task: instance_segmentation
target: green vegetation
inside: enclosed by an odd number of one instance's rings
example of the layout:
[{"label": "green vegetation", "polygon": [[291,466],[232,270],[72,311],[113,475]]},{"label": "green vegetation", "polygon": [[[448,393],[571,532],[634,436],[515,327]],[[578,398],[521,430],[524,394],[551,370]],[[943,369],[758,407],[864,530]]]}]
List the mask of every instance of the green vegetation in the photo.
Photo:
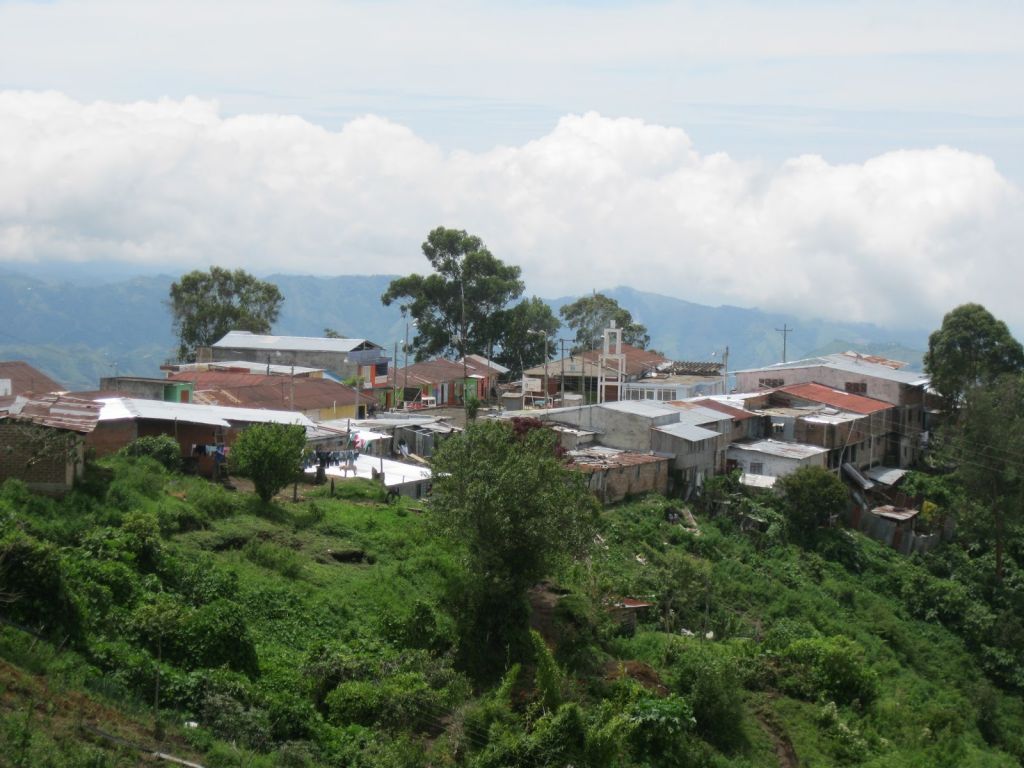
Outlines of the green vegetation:
[{"label": "green vegetation", "polygon": [[305,430],[302,426],[273,423],[253,425],[243,431],[232,448],[232,465],[239,474],[252,480],[258,496],[266,504],[284,487],[296,481],[301,472],[301,461],[306,442]]},{"label": "green vegetation", "polygon": [[[453,485],[430,503],[456,498],[450,518],[408,500],[385,505],[376,484],[353,480],[339,486],[346,498],[307,488],[298,503],[269,503],[169,471],[149,456],[116,456],[93,468],[82,486],[59,502],[30,494],[16,481],[0,486],[0,613],[9,624],[0,627],[0,764],[127,767],[141,760],[131,744],[164,750],[209,766],[733,766],[824,765],[911,766],[1015,766],[1024,761],[1024,640],[1020,530],[1009,518],[1003,580],[995,579],[995,548],[953,476],[911,477],[938,515],[960,511],[963,544],[910,560],[856,534],[824,527],[813,540],[789,541],[793,519],[774,496],[748,495],[724,477],[707,494],[768,522],[763,532],[742,530],[732,516],[698,514],[699,533],[666,521],[671,501],[653,496],[599,512],[578,530],[530,521],[531,499],[517,488],[529,450],[546,462],[543,431],[525,430],[518,439],[485,422],[470,431],[474,453],[452,453]],[[515,655],[501,649],[485,674],[468,662],[461,601],[487,564],[514,570],[512,523],[526,525],[522,581],[531,628]],[[504,527],[482,540],[446,535],[475,520]],[[576,491],[549,478],[537,482],[558,509]],[[627,595],[652,604],[632,612],[614,607]],[[490,452],[501,447],[512,455],[505,463]],[[477,451],[493,470],[473,465]]]},{"label": "green vegetation", "polygon": [[613,322],[623,331],[622,338],[624,343],[643,349],[649,345],[650,337],[644,325],[634,322],[631,313],[620,306],[616,300],[601,293],[594,293],[562,306],[559,312],[566,325],[573,331],[575,340],[573,348],[574,354],[600,347],[603,331]]},{"label": "green vegetation", "polygon": [[257,333],[269,333],[278,316],[284,298],[276,285],[259,279],[241,269],[230,270],[214,266],[206,272],[195,270],[184,275],[170,285],[168,305],[172,315],[174,332],[178,340],[178,360],[195,362],[198,348],[212,345],[232,329]]}]

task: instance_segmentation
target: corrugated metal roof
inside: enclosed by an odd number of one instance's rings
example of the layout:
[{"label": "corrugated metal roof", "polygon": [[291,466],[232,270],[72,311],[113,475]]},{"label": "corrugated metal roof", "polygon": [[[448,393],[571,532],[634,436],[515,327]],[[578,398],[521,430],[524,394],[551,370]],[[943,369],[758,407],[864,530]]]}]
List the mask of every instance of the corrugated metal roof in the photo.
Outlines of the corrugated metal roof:
[{"label": "corrugated metal roof", "polygon": [[656,431],[661,432],[693,442],[697,442],[720,437],[719,433],[694,425],[682,423],[677,423],[654,428]]},{"label": "corrugated metal roof", "polygon": [[828,449],[806,444],[784,442],[768,439],[745,443],[734,443],[729,446],[729,451],[738,450],[746,452],[753,452],[785,458],[802,459],[826,453]]},{"label": "corrugated metal roof", "polygon": [[809,382],[790,385],[779,388],[775,391],[785,393],[806,401],[829,405],[844,411],[866,415],[893,408],[892,404],[872,398],[839,390],[819,384]]},{"label": "corrugated metal roof", "polygon": [[263,335],[244,331],[232,330],[211,346],[218,348],[227,348],[271,351],[316,351],[345,353],[357,350],[368,344],[371,348],[381,348],[380,346],[366,339]]},{"label": "corrugated metal roof", "polygon": [[235,423],[272,423],[297,424],[307,427],[313,426],[314,422],[298,412],[192,404],[128,398],[101,399],[102,407],[99,416],[99,422],[127,419],[148,419],[162,421],[177,421],[215,426],[228,427]]},{"label": "corrugated metal roof", "polygon": [[809,358],[757,368],[745,369],[733,373],[752,373],[805,368],[825,367],[892,381],[913,386],[920,386],[928,383],[929,377],[920,372],[895,369],[889,366],[873,362],[868,358],[851,356],[841,353],[819,357]]},{"label": "corrugated metal roof", "polygon": [[678,411],[681,423],[696,425],[726,422],[731,421],[731,417],[720,411],[703,406],[693,402],[681,401],[672,401],[667,404]]},{"label": "corrugated metal roof", "polygon": [[405,386],[406,379],[409,386],[417,387],[424,384],[430,385],[462,380],[465,374],[473,369],[467,364],[465,370],[462,364],[441,358],[419,362],[395,370],[394,381],[398,386]]},{"label": "corrugated metal roof", "polygon": [[734,420],[744,420],[757,417],[754,413],[735,407],[723,402],[709,398],[703,398],[693,401],[698,404],[709,409],[717,411],[727,415]]},{"label": "corrugated metal roof", "polygon": [[39,394],[64,391],[65,387],[26,362],[18,360],[12,361],[0,361],[0,379],[9,379],[11,383],[11,395],[27,394],[32,393]]},{"label": "corrugated metal roof", "polygon": [[883,466],[878,466],[867,469],[864,474],[871,479],[884,485],[892,486],[899,482],[910,470]]},{"label": "corrugated metal roof", "polygon": [[100,413],[100,405],[92,400],[65,395],[53,394],[30,396],[20,395],[6,401],[0,408],[0,419],[8,419],[86,434],[94,430]]},{"label": "corrugated metal roof", "polygon": [[615,467],[639,466],[639,465],[669,461],[668,458],[650,453],[641,453],[609,449],[599,446],[591,446],[586,448],[567,452],[567,455],[577,467],[586,471],[593,471]]},{"label": "corrugated metal roof", "polygon": [[679,410],[671,406],[650,401],[640,401],[626,400],[602,403],[597,407],[652,418],[668,415],[679,415]]},{"label": "corrugated metal roof", "polygon": [[365,404],[371,401],[370,392],[357,394],[355,389],[326,378],[287,377],[257,373],[214,371],[193,371],[169,374],[169,381],[190,382],[195,385],[194,401],[201,404],[286,410],[292,409],[305,411],[351,405],[358,401]]}]

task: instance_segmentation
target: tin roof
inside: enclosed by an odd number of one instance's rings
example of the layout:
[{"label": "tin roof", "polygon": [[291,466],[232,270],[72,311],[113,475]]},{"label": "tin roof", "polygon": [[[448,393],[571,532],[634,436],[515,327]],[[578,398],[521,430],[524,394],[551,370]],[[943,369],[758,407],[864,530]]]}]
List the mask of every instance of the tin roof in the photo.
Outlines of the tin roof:
[{"label": "tin roof", "polygon": [[315,351],[345,353],[368,348],[380,349],[380,346],[366,339],[358,338],[339,338],[292,336],[283,336],[256,334],[247,331],[233,330],[211,346],[218,348],[227,348],[271,351]]},{"label": "tin roof", "polygon": [[286,410],[312,410],[354,404],[358,401],[368,404],[372,396],[372,392],[359,393],[353,388],[327,378],[290,377],[257,373],[217,371],[191,371],[168,374],[168,380],[175,382],[192,382],[195,386],[194,401],[201,404]]},{"label": "tin roof", "polygon": [[779,388],[774,391],[784,393],[803,400],[828,405],[844,411],[865,415],[893,408],[892,404],[864,396],[843,391],[815,383],[800,383]]},{"label": "tin roof", "polygon": [[624,467],[669,461],[668,457],[656,455],[651,453],[642,453],[618,450],[600,446],[589,446],[576,450],[570,451],[566,454],[576,466],[585,471],[595,471],[615,467]]},{"label": "tin roof", "polygon": [[19,360],[0,361],[0,379],[9,379],[11,383],[11,390],[9,394],[13,396],[32,393],[40,394],[44,393],[64,391],[66,388],[26,362]]},{"label": "tin roof", "polygon": [[719,437],[719,433],[694,425],[682,423],[677,423],[653,428],[657,431],[677,437],[681,438],[690,442],[696,442]]},{"label": "tin roof", "polygon": [[679,411],[672,406],[652,401],[640,400],[625,400],[601,403],[598,407],[630,414],[652,418],[670,415],[678,415]]},{"label": "tin roof", "polygon": [[784,442],[768,439],[745,443],[741,442],[734,443],[729,446],[728,451],[738,450],[746,452],[752,452],[784,458],[803,459],[827,453],[827,449],[821,447],[799,443]]},{"label": "tin roof", "polygon": [[[417,362],[395,370],[393,382],[398,386],[405,387],[408,380],[408,386],[416,387],[460,380],[473,371],[468,362],[464,370],[463,364],[440,358]],[[391,386],[389,376],[389,387]]]},{"label": "tin roof", "polygon": [[236,423],[273,423],[298,424],[309,428],[314,422],[298,412],[231,407],[127,398],[111,398],[98,401],[102,404],[98,420],[102,422],[129,419],[143,419],[163,421],[176,421],[225,427],[229,427]]},{"label": "tin roof", "polygon": [[76,432],[85,434],[94,431],[100,411],[100,405],[92,400],[53,393],[31,396],[21,395],[6,399],[0,405],[0,420],[7,419]]},{"label": "tin roof", "polygon": [[902,370],[876,362],[870,357],[860,356],[853,353],[841,353],[774,364],[769,366],[741,370],[734,373],[753,373],[806,368],[825,367],[892,381],[911,386],[925,386],[930,380],[928,376],[920,372]]},{"label": "tin roof", "polygon": [[703,398],[693,401],[704,407],[727,415],[734,420],[744,420],[756,417],[756,414],[746,410],[732,406],[714,399],[708,398]]}]

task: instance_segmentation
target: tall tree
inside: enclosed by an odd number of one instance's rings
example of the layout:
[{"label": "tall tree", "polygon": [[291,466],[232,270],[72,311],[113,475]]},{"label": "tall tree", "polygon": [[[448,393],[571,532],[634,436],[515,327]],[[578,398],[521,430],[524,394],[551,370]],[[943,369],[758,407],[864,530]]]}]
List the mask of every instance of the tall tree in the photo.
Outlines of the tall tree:
[{"label": "tall tree", "polygon": [[489,664],[505,662],[509,653],[528,652],[528,589],[566,558],[584,554],[591,540],[597,504],[586,489],[581,475],[566,468],[556,455],[557,437],[551,431],[532,424],[490,420],[470,423],[463,434],[446,441],[433,457],[435,483],[430,508],[434,523],[465,550],[466,577],[459,592],[459,616],[462,656],[469,667],[486,675]]},{"label": "tall tree", "polygon": [[989,527],[994,542],[996,579],[1002,582],[1004,553],[1008,526],[1023,519],[1022,502],[1024,498],[1024,466],[1020,463],[1024,452],[1024,378],[1019,374],[1004,374],[990,384],[973,387],[965,394],[957,422],[952,427],[952,445],[957,466],[956,473],[970,498],[977,502],[981,511],[991,523]]},{"label": "tall tree", "polygon": [[1005,323],[997,319],[979,304],[964,304],[946,314],[941,327],[929,336],[929,347],[924,358],[924,367],[931,377],[932,386],[942,395],[951,411],[957,411],[966,393],[976,385],[992,383],[1003,374],[1024,372],[1024,348],[1011,334]]},{"label": "tall tree", "polygon": [[555,340],[561,324],[545,301],[536,297],[530,297],[497,316],[500,326],[496,334],[500,345],[500,351],[495,354],[495,361],[504,366],[519,371],[547,360],[550,355],[555,349]]},{"label": "tall tree", "polygon": [[411,343],[418,360],[441,354],[489,354],[491,347],[497,343],[499,330],[496,318],[509,302],[521,295],[524,289],[520,267],[506,264],[491,254],[480,238],[461,230],[438,227],[429,233],[421,249],[435,272],[425,276],[415,273],[392,281],[381,298],[385,307],[396,301],[416,322],[416,334]]},{"label": "tall tree", "polygon": [[277,319],[284,298],[275,284],[260,280],[241,269],[231,271],[214,265],[206,272],[196,270],[185,275],[171,285],[168,305],[172,314],[174,330],[179,340],[178,358],[183,361],[195,361],[198,348],[211,345],[232,330],[243,330],[255,333],[268,333]]},{"label": "tall tree", "polygon": [[623,329],[623,342],[644,350],[650,342],[650,338],[644,325],[634,322],[631,313],[620,306],[616,300],[601,293],[595,293],[590,296],[585,296],[560,308],[560,314],[564,322],[573,330],[575,337],[573,352],[577,353],[597,348],[601,343],[604,329],[610,327],[610,323],[614,320],[617,327]]}]

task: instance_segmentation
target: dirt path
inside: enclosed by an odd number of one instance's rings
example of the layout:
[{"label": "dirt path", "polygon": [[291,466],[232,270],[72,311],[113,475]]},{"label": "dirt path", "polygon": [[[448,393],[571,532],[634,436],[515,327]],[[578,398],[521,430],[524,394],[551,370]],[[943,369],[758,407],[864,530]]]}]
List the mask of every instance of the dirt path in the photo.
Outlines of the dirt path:
[{"label": "dirt path", "polygon": [[798,768],[801,764],[789,737],[771,714],[761,711],[756,713],[756,718],[758,723],[771,739],[781,768]]}]

